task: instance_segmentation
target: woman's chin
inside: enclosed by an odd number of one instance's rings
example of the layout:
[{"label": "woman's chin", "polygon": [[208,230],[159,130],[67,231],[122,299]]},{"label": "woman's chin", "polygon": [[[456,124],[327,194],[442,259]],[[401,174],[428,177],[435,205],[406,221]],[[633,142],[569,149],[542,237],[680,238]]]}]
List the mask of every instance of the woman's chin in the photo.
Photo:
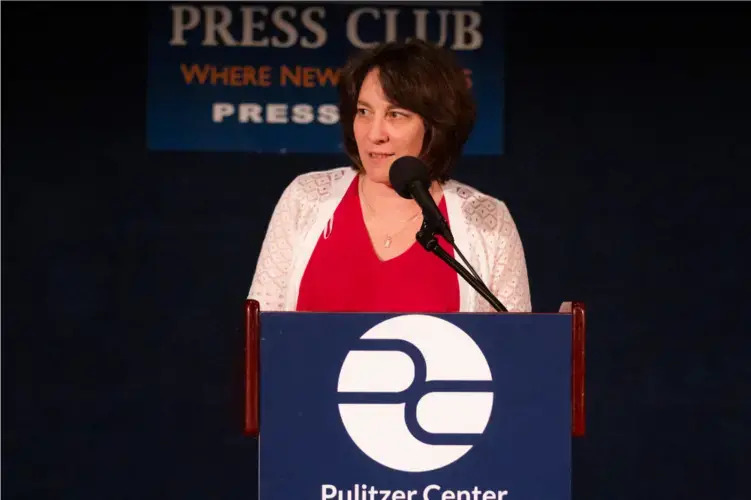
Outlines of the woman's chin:
[{"label": "woman's chin", "polygon": [[389,174],[390,168],[392,161],[387,164],[369,165],[365,165],[365,174],[369,181],[374,182],[385,184],[389,184]]}]

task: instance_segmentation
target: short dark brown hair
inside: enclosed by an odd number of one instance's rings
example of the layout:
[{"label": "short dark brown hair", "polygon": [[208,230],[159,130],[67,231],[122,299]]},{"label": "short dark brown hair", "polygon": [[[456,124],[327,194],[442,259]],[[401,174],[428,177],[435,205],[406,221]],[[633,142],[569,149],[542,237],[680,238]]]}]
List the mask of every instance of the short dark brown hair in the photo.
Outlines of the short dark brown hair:
[{"label": "short dark brown hair", "polygon": [[362,168],[353,129],[360,89],[367,74],[374,69],[378,69],[380,83],[387,98],[395,104],[421,116],[425,125],[425,133],[420,157],[428,167],[431,179],[443,182],[448,180],[475,123],[476,107],[463,70],[449,51],[420,40],[385,43],[375,48],[364,51],[350,58],[342,70],[339,83],[340,117],[344,138],[344,149],[359,172]]}]

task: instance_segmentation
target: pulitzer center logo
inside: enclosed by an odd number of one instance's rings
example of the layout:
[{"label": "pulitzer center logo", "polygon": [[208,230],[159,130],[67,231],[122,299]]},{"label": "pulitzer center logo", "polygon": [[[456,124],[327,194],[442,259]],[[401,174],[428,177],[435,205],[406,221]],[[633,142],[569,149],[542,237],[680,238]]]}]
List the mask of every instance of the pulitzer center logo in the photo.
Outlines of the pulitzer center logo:
[{"label": "pulitzer center logo", "polygon": [[489,421],[493,404],[492,377],[487,361],[478,346],[463,330],[449,322],[433,316],[421,315],[404,315],[388,319],[374,326],[363,335],[357,349],[349,352],[342,365],[338,381],[339,410],[344,427],[356,446],[371,459],[389,468],[409,472],[424,472],[439,469],[456,461],[469,452],[477,438],[483,433]]}]

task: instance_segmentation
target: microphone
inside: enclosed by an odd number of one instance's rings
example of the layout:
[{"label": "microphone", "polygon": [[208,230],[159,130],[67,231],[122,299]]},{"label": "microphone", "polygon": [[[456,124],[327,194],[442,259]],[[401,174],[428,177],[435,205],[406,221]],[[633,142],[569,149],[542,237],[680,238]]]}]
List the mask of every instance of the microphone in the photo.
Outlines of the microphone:
[{"label": "microphone", "polygon": [[[409,199],[414,199],[422,209],[424,221],[421,228],[416,235],[417,241],[427,250],[435,254],[452,268],[498,311],[507,312],[506,308],[491,292],[455,244],[454,239],[447,222],[440,211],[429,191],[430,181],[427,167],[417,157],[405,156],[397,159],[392,163],[389,173],[389,180],[391,185],[400,196]],[[453,247],[469,269],[464,268],[439,245],[435,237],[437,233],[441,234]]]},{"label": "microphone", "polygon": [[422,210],[424,219],[428,226],[441,234],[449,243],[454,244],[454,238],[446,221],[435,202],[429,190],[431,184],[427,167],[417,157],[405,156],[397,159],[392,163],[389,173],[389,183],[402,198],[414,199]]}]

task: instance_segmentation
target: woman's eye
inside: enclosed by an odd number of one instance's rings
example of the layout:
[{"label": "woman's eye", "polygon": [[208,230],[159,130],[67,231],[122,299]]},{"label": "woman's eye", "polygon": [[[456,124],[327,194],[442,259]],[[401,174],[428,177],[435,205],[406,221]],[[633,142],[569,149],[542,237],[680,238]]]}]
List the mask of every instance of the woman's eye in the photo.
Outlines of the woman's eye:
[{"label": "woman's eye", "polygon": [[360,115],[365,115],[367,112],[367,110],[363,108],[358,108],[357,110],[357,114]]}]

